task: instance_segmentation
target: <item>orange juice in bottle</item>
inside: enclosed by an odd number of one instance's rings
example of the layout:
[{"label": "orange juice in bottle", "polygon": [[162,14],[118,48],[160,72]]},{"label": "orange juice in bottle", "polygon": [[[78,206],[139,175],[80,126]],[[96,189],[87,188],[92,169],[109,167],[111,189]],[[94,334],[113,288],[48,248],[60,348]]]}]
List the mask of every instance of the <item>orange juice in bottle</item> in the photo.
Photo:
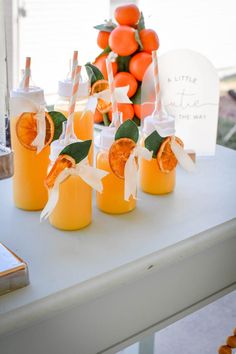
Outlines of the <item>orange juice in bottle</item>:
[{"label": "orange juice in bottle", "polygon": [[[59,140],[55,140],[51,145],[51,149],[50,158],[51,162],[45,182],[49,192],[49,197],[48,202],[41,214],[41,219],[49,217],[50,224],[59,229],[71,231],[83,228],[90,224],[92,220],[92,189],[102,192],[102,179],[106,176],[107,172],[99,170],[89,165],[88,156],[92,141],[91,140],[79,141],[71,137],[68,139],[61,136]],[[63,135],[65,132],[65,124],[63,124],[64,128]]]},{"label": "orange juice in bottle", "polygon": [[37,125],[35,113],[30,113],[37,111],[38,107],[44,107],[45,103],[43,90],[37,87],[29,87],[16,89],[11,92],[11,116],[10,123],[12,148],[14,152],[14,165],[13,188],[13,195],[15,206],[22,209],[29,210],[39,210],[43,208],[47,201],[47,190],[44,183],[44,180],[47,174],[47,170],[49,161],[49,144],[52,139],[52,131],[50,131],[50,126],[52,129],[52,123],[49,116],[45,113],[47,132],[45,139],[45,146],[38,154],[36,147],[31,144],[37,134]]},{"label": "orange juice in bottle", "polygon": [[[94,112],[96,107],[89,104],[90,82],[88,77],[84,74],[81,78],[79,85],[78,94],[75,107],[74,116],[74,130],[75,134],[79,140],[93,140],[93,134]],[[73,82],[74,81],[70,78],[59,82],[58,89],[58,93],[59,97],[54,107],[55,111],[58,111],[62,113],[68,118],[68,110],[70,102],[70,97],[72,92]],[[93,162],[93,143],[89,153],[89,161],[91,165]]]},{"label": "orange juice in bottle", "polygon": [[100,149],[97,155],[96,162],[97,169],[98,168],[106,171],[110,173],[103,179],[103,193],[96,193],[96,199],[97,207],[104,212],[111,214],[120,214],[129,212],[133,210],[136,206],[136,199],[131,196],[127,202],[124,197],[125,182],[123,178],[118,177],[113,171],[110,164],[109,157],[109,151],[111,147],[114,142],[115,132],[115,128],[108,127],[104,127],[100,139]]},{"label": "orange juice in bottle", "polygon": [[[146,146],[150,150],[154,152],[151,160],[149,161],[142,159],[140,165],[140,185],[142,190],[147,193],[152,194],[160,195],[169,193],[173,191],[175,187],[176,177],[176,170],[175,165],[176,160],[172,165],[173,154],[171,154],[171,159],[169,159],[168,153],[171,153],[169,147],[167,139],[170,139],[168,134],[173,135],[174,133],[174,120],[170,117],[163,117],[163,120],[159,121],[152,116],[149,116],[144,119],[143,135],[141,144]],[[160,136],[156,130],[157,125],[160,129],[159,131],[164,133],[165,138]],[[163,158],[164,160],[166,156],[166,162],[171,162],[171,166],[166,167],[165,160],[163,164]]]},{"label": "orange juice in bottle", "polygon": [[[59,197],[56,205],[49,217],[50,224],[61,230],[77,230],[83,228],[91,223],[92,217],[92,188],[78,175],[72,171],[72,174],[68,176],[59,184]],[[54,183],[58,173],[62,172],[64,168],[76,168],[76,159],[67,154],[60,154],[65,147],[64,139],[54,141],[51,145],[50,159],[51,163],[49,167],[49,174],[46,180],[49,188],[52,182]],[[70,139],[69,144],[78,144],[78,150],[82,148],[85,149],[84,156],[87,155],[92,141],[78,142],[75,140]]]}]

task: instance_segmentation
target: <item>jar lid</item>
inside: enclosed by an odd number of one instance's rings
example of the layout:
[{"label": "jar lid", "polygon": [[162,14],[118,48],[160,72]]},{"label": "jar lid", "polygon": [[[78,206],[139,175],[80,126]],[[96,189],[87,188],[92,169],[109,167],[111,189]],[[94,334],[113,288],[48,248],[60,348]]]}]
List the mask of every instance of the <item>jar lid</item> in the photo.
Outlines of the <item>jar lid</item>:
[{"label": "jar lid", "polygon": [[[68,79],[70,78],[64,80],[60,80],[58,83],[58,95],[62,97],[67,97],[69,98],[71,96],[73,87],[73,83],[72,79]],[[86,81],[80,81],[78,91],[78,98],[88,97],[90,90],[90,84],[89,80],[84,80]]]},{"label": "jar lid", "polygon": [[68,145],[75,142],[80,141],[75,139],[70,139],[68,144],[65,144],[65,143],[64,139],[60,139],[52,142],[50,146],[50,153],[49,157],[52,162],[54,162],[57,158],[62,150]]},{"label": "jar lid", "polygon": [[30,87],[26,89],[22,88],[18,88],[14,89],[10,92],[10,97],[13,98],[21,98],[19,97],[27,98],[39,105],[44,105],[46,104],[44,96],[44,90],[39,87],[35,86],[30,86]]},{"label": "jar lid", "polygon": [[153,131],[157,130],[159,134],[163,137],[169,136],[175,134],[175,118],[169,115],[163,115],[161,120],[156,116],[152,116],[147,116],[144,120],[144,122],[143,131],[146,136],[150,135]]},{"label": "jar lid", "polygon": [[100,149],[106,150],[110,150],[109,149],[114,141],[115,133],[115,127],[104,127],[100,135],[100,140],[99,145]]}]

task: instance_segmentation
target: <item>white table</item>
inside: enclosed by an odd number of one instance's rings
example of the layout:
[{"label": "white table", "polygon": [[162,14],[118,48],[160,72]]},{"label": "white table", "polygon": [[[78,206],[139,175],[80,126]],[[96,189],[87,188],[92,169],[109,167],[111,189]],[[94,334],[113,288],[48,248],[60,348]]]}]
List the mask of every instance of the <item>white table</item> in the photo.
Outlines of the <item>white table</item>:
[{"label": "white table", "polygon": [[197,164],[197,172],[191,176],[179,168],[177,176],[177,185],[174,193],[163,197],[151,196],[140,193],[138,207],[134,212],[121,216],[110,216],[102,213],[94,208],[94,219],[91,226],[78,232],[61,232],[51,227],[47,222],[39,224],[39,212],[24,212],[13,207],[11,192],[11,180],[0,181],[0,240],[28,262],[31,281],[30,286],[7,295],[0,297],[0,354],[78,354],[113,353],[178,319],[236,288],[236,152],[219,146],[215,157],[199,160]]}]

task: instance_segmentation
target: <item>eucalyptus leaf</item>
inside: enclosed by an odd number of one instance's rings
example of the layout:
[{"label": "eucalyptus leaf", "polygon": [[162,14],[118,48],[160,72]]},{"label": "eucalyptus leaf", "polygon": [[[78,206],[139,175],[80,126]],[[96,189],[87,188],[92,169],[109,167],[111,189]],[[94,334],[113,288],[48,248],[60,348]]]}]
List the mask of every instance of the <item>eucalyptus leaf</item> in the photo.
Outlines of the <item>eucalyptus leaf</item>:
[{"label": "eucalyptus leaf", "polygon": [[141,104],[141,85],[140,85],[137,90],[135,94],[135,95],[130,98],[134,105],[135,104]]},{"label": "eucalyptus leaf", "polygon": [[95,58],[97,59],[102,56],[111,52],[111,47],[110,49],[109,45]]},{"label": "eucalyptus leaf", "polygon": [[137,29],[135,32],[135,39],[139,45],[141,51],[143,48],[143,47],[140,37],[139,32]]},{"label": "eucalyptus leaf", "polygon": [[107,113],[104,113],[103,116],[103,121],[105,126],[109,126],[111,122],[110,121]]},{"label": "eucalyptus leaf", "polygon": [[118,68],[118,72],[129,72],[129,62],[131,58],[131,56],[118,56],[117,59]]},{"label": "eucalyptus leaf", "polygon": [[106,23],[102,24],[101,24],[94,26],[94,28],[100,31],[108,32],[112,32],[116,27],[116,24],[109,22],[109,24]]},{"label": "eucalyptus leaf", "polygon": [[71,144],[67,146],[61,151],[60,155],[61,155],[65,154],[70,156],[75,159],[77,165],[77,163],[78,163],[88,156],[89,151],[92,143],[92,140],[85,140],[87,141],[80,142],[76,142]]},{"label": "eucalyptus leaf", "polygon": [[96,81],[100,80],[103,80],[104,78],[104,77],[100,70],[94,65],[90,63],[86,63],[85,66],[86,70],[91,82],[91,87]]},{"label": "eucalyptus leaf", "polygon": [[52,142],[53,141],[59,139],[60,135],[61,136],[63,128],[63,122],[67,121],[67,118],[60,112],[55,111],[52,111],[48,112],[53,121],[54,125],[54,134]]},{"label": "eucalyptus leaf", "polygon": [[145,147],[150,151],[153,151],[153,158],[156,158],[158,151],[162,143],[165,139],[166,138],[161,137],[156,130],[153,132],[145,139],[144,143]]},{"label": "eucalyptus leaf", "polygon": [[140,17],[137,27],[139,32],[140,31],[143,29],[145,29],[145,23],[143,14],[142,11]]},{"label": "eucalyptus leaf", "polygon": [[138,127],[141,125],[140,119],[136,116],[135,117],[134,115],[133,120]]},{"label": "eucalyptus leaf", "polygon": [[121,124],[119,128],[117,130],[115,136],[115,140],[117,140],[121,138],[128,138],[132,139],[135,143],[137,143],[139,136],[139,131],[137,126],[136,123],[131,120],[127,120],[122,124]]}]

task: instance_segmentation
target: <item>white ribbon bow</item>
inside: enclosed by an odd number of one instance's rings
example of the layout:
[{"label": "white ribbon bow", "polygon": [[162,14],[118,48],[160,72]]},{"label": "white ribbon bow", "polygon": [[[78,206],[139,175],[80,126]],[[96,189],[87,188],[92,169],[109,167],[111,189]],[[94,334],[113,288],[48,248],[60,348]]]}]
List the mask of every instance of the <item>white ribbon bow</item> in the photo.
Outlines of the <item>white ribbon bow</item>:
[{"label": "white ribbon bow", "polygon": [[58,201],[59,197],[59,187],[62,182],[66,180],[67,177],[72,176],[79,176],[85,182],[90,186],[97,191],[101,193],[103,189],[103,186],[101,181],[108,173],[108,172],[96,168],[89,165],[87,157],[80,162],[73,168],[67,168],[62,171],[58,176],[55,181],[54,186],[50,189],[49,194],[49,198],[47,203],[40,215],[40,221],[47,218],[51,214],[55,207]]},{"label": "white ribbon bow", "polygon": [[[37,135],[33,142],[32,143],[33,146],[36,146],[37,150],[37,154],[38,153],[43,149],[45,142],[46,131],[45,112],[45,107],[44,105],[40,105],[29,99],[22,96],[23,97],[12,97],[10,101],[10,108],[11,114],[13,117],[18,116],[23,113],[25,112],[29,112],[36,113],[37,125]],[[22,107],[24,107],[24,111],[22,111]]]},{"label": "white ribbon bow", "polygon": [[144,147],[138,146],[136,146],[131,153],[127,161],[126,161],[124,173],[125,181],[124,199],[129,202],[130,197],[136,198],[137,187],[138,175],[138,168],[137,164],[135,160],[137,158],[143,158],[147,160],[151,160],[152,158],[152,151],[150,151]]},{"label": "white ribbon bow", "polygon": [[[93,113],[95,112],[97,105],[98,99],[100,98],[107,102],[111,102],[111,98],[110,89],[107,89],[100,92],[96,93],[95,93],[88,98],[87,104],[85,108],[84,113],[87,111],[91,111]],[[117,102],[120,103],[131,103],[133,102],[129,99],[127,94],[129,89],[129,85],[121,87],[119,87],[115,88],[115,97]],[[82,114],[81,119],[83,118],[84,114]]]},{"label": "white ribbon bow", "polygon": [[176,142],[175,137],[172,137],[170,144],[172,150],[175,156],[182,168],[189,172],[194,172],[196,168],[196,166],[195,164],[190,157],[183,148],[183,147]]},{"label": "white ribbon bow", "polygon": [[45,111],[45,107],[42,105],[40,105],[36,114],[37,124],[37,135],[36,137],[31,144],[37,148],[37,154],[41,152],[44,147],[45,143],[46,130]]}]

